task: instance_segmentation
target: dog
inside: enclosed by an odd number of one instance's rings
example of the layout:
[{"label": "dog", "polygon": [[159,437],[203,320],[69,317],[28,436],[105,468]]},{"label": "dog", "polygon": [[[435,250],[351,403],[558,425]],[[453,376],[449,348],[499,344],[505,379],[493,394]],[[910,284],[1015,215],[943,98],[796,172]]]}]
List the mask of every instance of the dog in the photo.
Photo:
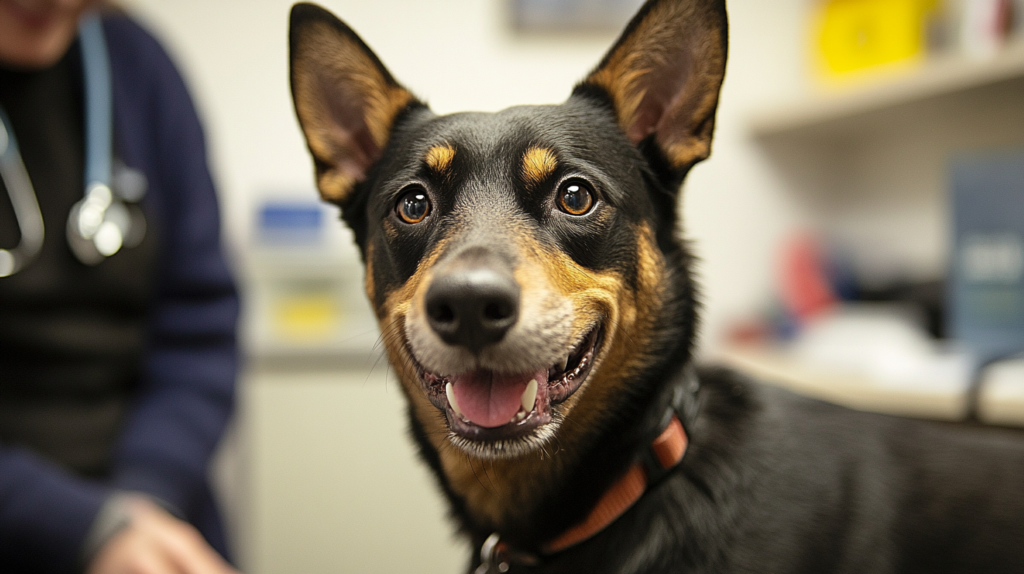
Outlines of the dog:
[{"label": "dog", "polygon": [[724,0],[649,0],[603,59],[561,105],[515,107],[499,112],[438,116],[396,81],[356,33],[328,12],[309,3],[293,6],[290,23],[291,86],[296,113],[313,159],[321,198],[340,207],[365,262],[365,288],[379,322],[386,351],[407,399],[411,434],[448,500],[452,517],[474,547],[467,572],[778,573],[1024,572],[1024,439],[1013,431],[931,423],[857,412],[758,384],[724,368],[696,367],[692,350],[697,321],[692,258],[680,236],[676,207],[680,187],[689,169],[709,155],[727,52],[728,26]]}]

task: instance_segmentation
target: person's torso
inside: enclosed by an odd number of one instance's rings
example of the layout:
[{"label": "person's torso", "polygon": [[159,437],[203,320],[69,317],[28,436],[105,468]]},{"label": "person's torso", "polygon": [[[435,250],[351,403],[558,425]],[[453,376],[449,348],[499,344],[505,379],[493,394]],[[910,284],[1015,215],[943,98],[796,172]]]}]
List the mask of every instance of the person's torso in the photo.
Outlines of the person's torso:
[{"label": "person's torso", "polygon": [[[11,276],[0,278],[0,445],[25,446],[85,476],[103,475],[109,464],[112,448],[138,379],[146,341],[146,321],[155,288],[156,243],[153,231],[136,247],[123,249],[94,267],[78,262],[67,244],[66,227],[70,208],[83,197],[85,144],[81,55],[76,44],[55,67],[33,73],[0,69],[0,100],[12,125],[43,216],[46,237],[41,251],[26,267]],[[9,249],[19,244],[20,231],[6,186],[0,181],[0,247]]]}]

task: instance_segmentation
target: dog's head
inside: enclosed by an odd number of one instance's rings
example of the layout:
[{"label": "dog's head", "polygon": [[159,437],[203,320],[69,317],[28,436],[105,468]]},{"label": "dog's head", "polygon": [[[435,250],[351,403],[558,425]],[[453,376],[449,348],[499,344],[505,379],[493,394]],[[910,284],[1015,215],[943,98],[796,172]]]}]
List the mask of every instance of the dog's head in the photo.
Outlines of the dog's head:
[{"label": "dog's head", "polygon": [[693,330],[692,299],[685,254],[676,235],[675,204],[679,186],[690,167],[708,156],[726,55],[726,19],[723,0],[649,0],[597,68],[561,106],[514,107],[494,114],[472,113],[437,116],[394,80],[378,59],[347,26],[322,9],[302,3],[293,9],[291,24],[291,77],[295,107],[315,163],[318,186],[324,199],[342,207],[344,220],[353,228],[366,265],[366,290],[378,317],[388,353],[410,401],[415,430],[442,458],[508,460],[542,449],[556,439],[559,450],[579,447],[625,412],[638,413],[670,354],[685,363]]}]

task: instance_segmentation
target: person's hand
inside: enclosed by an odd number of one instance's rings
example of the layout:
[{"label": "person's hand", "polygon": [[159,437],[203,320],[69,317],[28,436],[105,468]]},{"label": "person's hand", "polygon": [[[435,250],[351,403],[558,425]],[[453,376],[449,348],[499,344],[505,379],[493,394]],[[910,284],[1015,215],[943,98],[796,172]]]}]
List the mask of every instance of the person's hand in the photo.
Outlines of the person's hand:
[{"label": "person's hand", "polygon": [[97,553],[88,568],[87,574],[238,574],[236,570],[226,563],[206,542],[198,531],[191,525],[176,518],[149,500],[139,498],[129,503],[131,518],[130,525],[110,539]]}]

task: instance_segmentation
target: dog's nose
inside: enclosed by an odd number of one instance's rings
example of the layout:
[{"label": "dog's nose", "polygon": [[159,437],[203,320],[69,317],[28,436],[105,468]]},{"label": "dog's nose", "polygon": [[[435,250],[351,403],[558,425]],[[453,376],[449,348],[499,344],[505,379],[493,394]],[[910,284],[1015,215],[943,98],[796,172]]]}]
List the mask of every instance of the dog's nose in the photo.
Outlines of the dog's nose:
[{"label": "dog's nose", "polygon": [[519,286],[512,276],[500,269],[476,265],[458,267],[442,275],[435,277],[425,296],[426,313],[431,327],[446,343],[463,346],[477,354],[486,346],[500,341],[517,320],[519,307]]}]

